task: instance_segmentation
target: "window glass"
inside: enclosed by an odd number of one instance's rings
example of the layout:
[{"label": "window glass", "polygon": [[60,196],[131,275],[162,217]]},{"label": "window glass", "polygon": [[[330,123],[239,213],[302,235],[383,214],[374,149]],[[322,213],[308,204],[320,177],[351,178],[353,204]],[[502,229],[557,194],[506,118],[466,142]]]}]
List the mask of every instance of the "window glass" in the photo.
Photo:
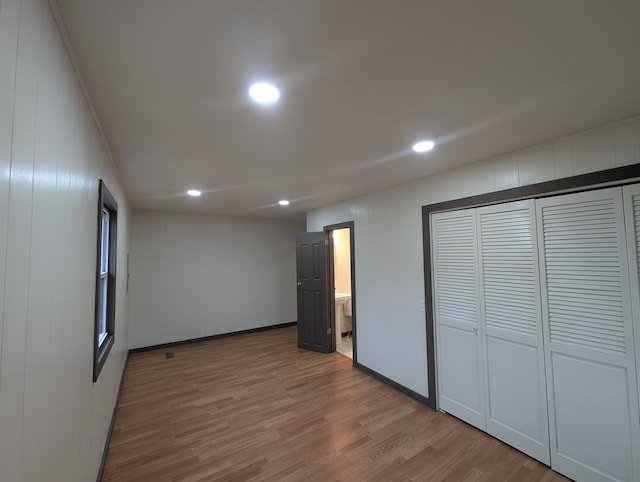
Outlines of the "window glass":
[{"label": "window glass", "polygon": [[108,280],[106,275],[101,278],[100,283],[99,308],[99,326],[98,331],[99,337],[98,344],[102,345],[107,335],[107,282]]},{"label": "window glass", "polygon": [[109,211],[103,208],[102,213],[102,228],[101,251],[101,273],[108,273],[109,245],[109,222],[110,218]]},{"label": "window glass", "polygon": [[98,229],[97,238],[95,308],[94,334],[93,381],[96,381],[114,343],[115,338],[116,274],[117,238],[117,204],[114,198],[103,181],[99,182],[99,204],[97,224]]}]

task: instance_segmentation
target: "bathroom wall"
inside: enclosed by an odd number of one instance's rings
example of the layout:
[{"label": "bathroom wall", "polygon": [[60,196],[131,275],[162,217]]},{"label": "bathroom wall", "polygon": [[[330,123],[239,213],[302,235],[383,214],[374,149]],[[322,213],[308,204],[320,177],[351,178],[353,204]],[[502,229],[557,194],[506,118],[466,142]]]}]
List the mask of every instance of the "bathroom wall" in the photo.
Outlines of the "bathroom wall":
[{"label": "bathroom wall", "polygon": [[[0,481],[47,481],[84,482],[96,480],[127,353],[127,324],[126,259],[128,248],[128,205],[113,163],[93,119],[46,0],[0,0]],[[115,343],[96,384],[92,382],[98,197],[98,179],[104,179],[118,203],[118,256],[116,296]]]},{"label": "bathroom wall", "polygon": [[297,321],[295,240],[296,233],[305,231],[304,221],[284,221],[223,216],[214,216],[134,211],[132,219],[130,270],[130,349],[292,322]]},{"label": "bathroom wall", "polygon": [[334,273],[335,291],[341,293],[351,293],[351,275],[350,264],[351,260],[350,245],[350,229],[346,228],[333,231],[334,247]]},{"label": "bathroom wall", "polygon": [[[357,340],[358,362],[422,395],[428,396],[425,314],[419,311],[419,300],[424,299],[423,254],[421,206],[429,204],[622,166],[640,163],[640,123],[637,117],[494,158],[481,161],[391,189],[312,211],[307,214],[307,230],[317,231],[328,225],[349,221],[355,221],[355,253],[358,325]],[[392,333],[398,342],[389,343]]]}]

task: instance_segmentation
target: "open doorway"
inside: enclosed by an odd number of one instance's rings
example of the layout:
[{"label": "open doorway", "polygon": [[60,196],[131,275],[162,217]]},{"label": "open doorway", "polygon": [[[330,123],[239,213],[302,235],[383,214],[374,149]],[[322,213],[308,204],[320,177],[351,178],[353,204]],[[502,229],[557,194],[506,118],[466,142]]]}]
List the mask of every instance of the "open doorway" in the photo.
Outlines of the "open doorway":
[{"label": "open doorway", "polygon": [[335,338],[335,349],[340,353],[356,361],[355,324],[355,286],[353,244],[353,222],[324,227],[329,239],[328,265],[329,269],[329,281],[330,325]]}]

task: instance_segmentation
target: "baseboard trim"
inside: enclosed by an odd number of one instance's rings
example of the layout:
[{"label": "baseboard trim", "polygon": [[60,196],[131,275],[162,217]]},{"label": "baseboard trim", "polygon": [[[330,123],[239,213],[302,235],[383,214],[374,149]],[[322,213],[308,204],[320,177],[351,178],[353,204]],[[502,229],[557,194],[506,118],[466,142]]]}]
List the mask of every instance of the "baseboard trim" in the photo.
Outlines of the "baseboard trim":
[{"label": "baseboard trim", "polygon": [[173,342],[131,349],[129,350],[129,354],[137,353],[173,347],[206,341],[234,336],[242,335],[259,332],[276,329],[294,326],[297,325],[296,321],[292,322],[255,328],[244,330],[220,334],[208,336]]},{"label": "baseboard trim", "polygon": [[414,391],[404,386],[357,362],[354,362],[353,366],[364,373],[382,383],[397,391],[418,403],[426,407],[431,409],[429,403],[429,398]]},{"label": "baseboard trim", "polygon": [[121,377],[117,394],[111,420],[106,439],[96,481],[101,482],[107,458],[113,430],[115,424],[120,397],[123,387],[125,374],[129,358],[129,353],[127,353],[121,375]]}]

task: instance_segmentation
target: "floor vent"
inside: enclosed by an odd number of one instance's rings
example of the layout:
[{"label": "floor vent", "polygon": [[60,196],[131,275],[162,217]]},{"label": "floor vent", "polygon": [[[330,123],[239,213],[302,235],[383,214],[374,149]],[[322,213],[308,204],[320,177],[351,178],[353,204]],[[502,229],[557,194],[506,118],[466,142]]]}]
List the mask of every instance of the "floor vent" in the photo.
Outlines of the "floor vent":
[{"label": "floor vent", "polygon": [[173,359],[175,356],[173,352],[166,352],[165,355],[165,359]]}]

